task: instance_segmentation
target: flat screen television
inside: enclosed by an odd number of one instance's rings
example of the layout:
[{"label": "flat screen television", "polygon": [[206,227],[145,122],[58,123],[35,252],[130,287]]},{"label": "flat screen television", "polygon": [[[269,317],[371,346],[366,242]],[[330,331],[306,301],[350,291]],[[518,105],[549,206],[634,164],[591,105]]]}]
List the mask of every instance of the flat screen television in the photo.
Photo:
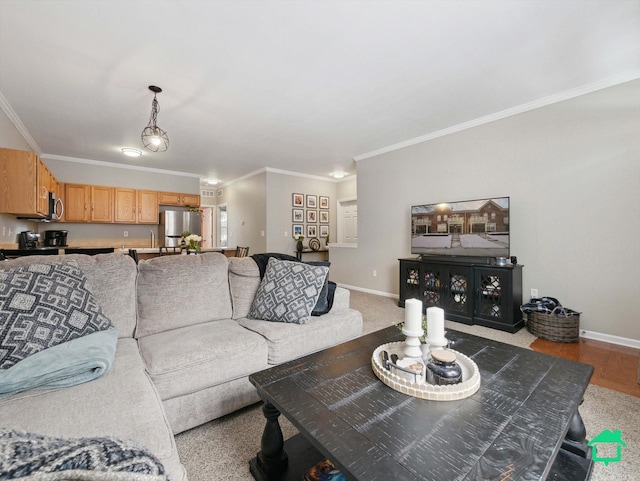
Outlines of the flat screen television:
[{"label": "flat screen television", "polygon": [[445,256],[496,257],[509,257],[510,248],[509,231],[509,197],[417,205],[411,207],[411,254]]}]

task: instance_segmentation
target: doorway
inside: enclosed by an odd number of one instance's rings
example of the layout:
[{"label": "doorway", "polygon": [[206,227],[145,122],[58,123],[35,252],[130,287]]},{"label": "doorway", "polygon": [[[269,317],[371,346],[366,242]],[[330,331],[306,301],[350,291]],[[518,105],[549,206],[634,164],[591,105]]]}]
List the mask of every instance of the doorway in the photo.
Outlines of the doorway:
[{"label": "doorway", "polygon": [[228,247],[227,242],[228,242],[227,237],[228,222],[227,217],[227,204],[221,204],[217,206],[217,220],[216,224],[217,230],[217,247]]},{"label": "doorway", "polygon": [[337,202],[337,242],[342,243],[353,244],[357,243],[357,199],[344,199]]}]

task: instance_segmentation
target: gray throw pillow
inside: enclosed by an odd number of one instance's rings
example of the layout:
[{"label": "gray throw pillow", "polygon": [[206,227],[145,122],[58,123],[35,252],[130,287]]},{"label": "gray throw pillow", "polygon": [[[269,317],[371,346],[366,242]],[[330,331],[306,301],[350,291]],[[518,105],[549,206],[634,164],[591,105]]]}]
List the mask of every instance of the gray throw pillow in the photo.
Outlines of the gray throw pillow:
[{"label": "gray throw pillow", "polygon": [[60,264],[31,264],[25,267],[8,270],[0,270],[0,369],[7,369],[29,356],[45,349],[94,332],[107,330],[113,327],[111,321],[104,314],[100,305],[86,286],[87,279],[74,261]]},{"label": "gray throw pillow", "polygon": [[307,323],[322,291],[329,268],[324,266],[314,266],[302,263],[270,258],[267,267],[265,274],[261,282],[248,315],[249,318],[300,324]]}]

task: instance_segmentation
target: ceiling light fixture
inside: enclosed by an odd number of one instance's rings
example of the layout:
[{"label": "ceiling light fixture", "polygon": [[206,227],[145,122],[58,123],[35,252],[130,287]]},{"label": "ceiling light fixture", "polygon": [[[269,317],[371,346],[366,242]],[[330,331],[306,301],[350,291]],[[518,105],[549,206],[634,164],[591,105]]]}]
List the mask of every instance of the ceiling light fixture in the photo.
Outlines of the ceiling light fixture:
[{"label": "ceiling light fixture", "polygon": [[206,182],[207,185],[217,185],[219,183],[219,179],[207,179]]},{"label": "ceiling light fixture", "polygon": [[121,151],[123,154],[129,157],[139,157],[142,155],[142,151],[132,148],[122,148]]},{"label": "ceiling light fixture", "polygon": [[150,86],[148,87],[154,94],[154,98],[152,102],[152,109],[148,125],[142,131],[141,137],[144,147],[153,152],[163,152],[167,150],[169,145],[169,140],[166,131],[163,130],[156,125],[157,117],[159,110],[159,104],[156,97],[157,93],[162,93],[162,88],[155,86]]},{"label": "ceiling light fixture", "polygon": [[333,178],[340,179],[346,176],[346,173],[342,171],[335,171],[330,174]]}]

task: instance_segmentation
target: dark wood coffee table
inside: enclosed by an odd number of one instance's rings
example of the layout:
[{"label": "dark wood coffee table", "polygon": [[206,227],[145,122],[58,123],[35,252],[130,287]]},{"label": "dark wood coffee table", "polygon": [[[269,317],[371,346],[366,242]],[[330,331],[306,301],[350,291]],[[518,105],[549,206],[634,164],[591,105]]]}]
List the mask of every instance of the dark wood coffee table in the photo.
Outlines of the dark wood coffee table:
[{"label": "dark wood coffee table", "polygon": [[[450,330],[446,336],[454,342],[453,348],[472,358],[478,365],[481,375],[481,388],[472,397],[456,401],[429,401],[407,396],[388,387],[375,376],[370,365],[372,352],[381,344],[404,339],[397,329],[391,327],[249,376],[264,402],[266,422],[259,453],[250,463],[251,472],[257,481],[302,481],[304,472],[323,458],[329,458],[352,481],[478,480],[582,480],[590,478],[592,464],[590,448],[586,444],[586,432],[578,410],[593,370],[592,366]],[[301,433],[284,443],[278,420],[281,412]]]}]

